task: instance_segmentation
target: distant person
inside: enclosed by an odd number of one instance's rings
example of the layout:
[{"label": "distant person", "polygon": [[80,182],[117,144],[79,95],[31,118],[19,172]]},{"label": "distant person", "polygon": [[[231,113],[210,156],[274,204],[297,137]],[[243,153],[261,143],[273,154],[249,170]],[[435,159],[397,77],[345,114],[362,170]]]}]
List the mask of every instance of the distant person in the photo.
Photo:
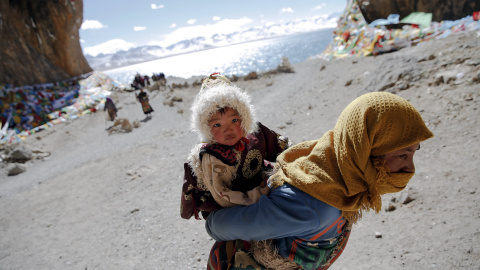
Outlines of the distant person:
[{"label": "distant person", "polygon": [[157,78],[157,79],[159,82],[161,86],[165,86],[167,82],[165,76],[165,74],[164,73],[160,73]]},{"label": "distant person", "polygon": [[137,73],[134,78],[133,83],[131,85],[135,90],[139,90],[145,87],[144,77],[143,77],[138,73]]},{"label": "distant person", "polygon": [[131,86],[134,90],[139,90],[142,88],[140,87],[135,83],[132,83]]},{"label": "distant person", "polygon": [[152,76],[152,80],[158,85],[162,87],[162,86],[166,86],[166,79],[164,73],[155,74],[155,72]]},{"label": "distant person", "polygon": [[131,85],[135,90],[140,90],[141,88],[139,75],[138,72],[135,76]]},{"label": "distant person", "polygon": [[136,95],[137,100],[141,103],[144,114],[148,117],[152,116],[150,114],[154,111],[149,102],[149,99],[147,93],[143,91],[145,90],[142,88],[141,87],[140,92],[138,95]]},{"label": "distant person", "polygon": [[107,97],[105,102],[104,111],[107,111],[108,120],[110,121],[114,121],[116,119],[118,110],[115,105],[112,99]]},{"label": "distant person", "polygon": [[191,108],[192,112],[191,121],[192,127],[200,137],[202,143],[197,144],[191,151],[187,162],[184,166],[185,172],[181,200],[181,218],[189,219],[193,216],[198,220],[200,212],[205,219],[209,212],[222,207],[230,207],[238,205],[249,205],[257,202],[261,195],[267,194],[269,188],[265,186],[266,172],[274,168],[271,164],[282,151],[288,147],[288,139],[283,137],[256,121],[249,95],[234,85],[224,76],[217,74],[212,74],[208,79],[204,80],[200,91],[197,95]]},{"label": "distant person", "polygon": [[[434,136],[426,126],[419,113],[408,101],[394,94],[383,92],[375,92],[360,96],[347,106],[340,116],[333,130],[328,131],[319,139],[300,143],[289,148],[278,157],[274,173],[267,182],[272,192],[267,196],[261,196],[259,202],[251,205],[219,209],[209,214],[206,223],[207,232],[216,242],[210,253],[207,269],[272,269],[327,269],[343,252],[350,234],[351,226],[361,218],[364,211],[374,210],[378,213],[381,209],[381,195],[403,190],[415,172],[413,157],[421,142]],[[235,239],[256,240],[244,246],[234,245],[246,243],[237,241],[232,244],[227,244]]]}]

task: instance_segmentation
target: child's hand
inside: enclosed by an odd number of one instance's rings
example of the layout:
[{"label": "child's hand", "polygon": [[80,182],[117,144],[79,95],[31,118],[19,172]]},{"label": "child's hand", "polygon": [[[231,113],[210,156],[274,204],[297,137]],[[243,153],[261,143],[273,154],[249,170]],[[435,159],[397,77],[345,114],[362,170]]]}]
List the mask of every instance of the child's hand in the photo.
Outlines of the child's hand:
[{"label": "child's hand", "polygon": [[268,195],[270,192],[270,188],[267,186],[262,188],[258,186],[253,189],[248,191],[247,192],[246,196],[244,198],[244,205],[249,205],[258,202],[261,196],[264,195]]},{"label": "child's hand", "polygon": [[262,195],[266,195],[268,196],[270,192],[270,188],[267,186],[260,188],[260,190],[259,190]]}]

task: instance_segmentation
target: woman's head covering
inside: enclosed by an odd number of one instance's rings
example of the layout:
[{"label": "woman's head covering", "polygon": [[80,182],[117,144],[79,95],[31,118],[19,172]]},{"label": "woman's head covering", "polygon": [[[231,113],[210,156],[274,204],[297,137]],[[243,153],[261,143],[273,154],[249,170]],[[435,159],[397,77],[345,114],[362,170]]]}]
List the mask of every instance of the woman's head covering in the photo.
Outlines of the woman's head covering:
[{"label": "woman's head covering", "polygon": [[212,115],[216,113],[220,109],[229,107],[237,111],[242,121],[242,127],[245,133],[254,133],[257,129],[257,123],[255,117],[255,112],[251,104],[250,97],[247,93],[231,83],[226,77],[217,73],[215,73],[203,81],[201,89],[195,99],[191,108],[192,113],[191,118],[191,124],[192,130],[196,132],[202,141],[209,142],[213,140],[213,139],[208,122]]},{"label": "woman's head covering", "polygon": [[112,99],[108,97],[107,96],[105,103],[105,109],[113,108],[116,112],[117,110],[117,109]]},{"label": "woman's head covering", "polygon": [[419,113],[408,101],[394,94],[383,92],[373,92],[361,96],[349,104],[341,114],[333,130],[327,132],[318,140],[301,143],[290,148],[281,154],[277,159],[277,172],[272,176],[271,185],[275,187],[287,182],[318,199],[343,211],[343,216],[348,220],[354,222],[361,217],[362,210],[374,209],[378,212],[381,208],[381,194],[397,192],[405,188],[414,173],[390,173],[382,161],[372,159],[371,156],[380,156],[415,144],[433,137],[432,133],[426,126]]}]

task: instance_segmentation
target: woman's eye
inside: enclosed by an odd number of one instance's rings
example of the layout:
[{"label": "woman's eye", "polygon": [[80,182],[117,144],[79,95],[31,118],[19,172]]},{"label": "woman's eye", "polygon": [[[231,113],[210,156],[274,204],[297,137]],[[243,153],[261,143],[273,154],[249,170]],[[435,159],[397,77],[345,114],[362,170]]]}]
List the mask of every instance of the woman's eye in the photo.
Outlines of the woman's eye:
[{"label": "woman's eye", "polygon": [[398,158],[400,159],[404,159],[408,156],[405,154],[401,155],[399,155]]},{"label": "woman's eye", "polygon": [[239,121],[239,119],[234,119],[233,118],[232,123],[235,123]]},{"label": "woman's eye", "polygon": [[220,127],[220,125],[221,124],[217,123],[212,126],[214,127]]}]

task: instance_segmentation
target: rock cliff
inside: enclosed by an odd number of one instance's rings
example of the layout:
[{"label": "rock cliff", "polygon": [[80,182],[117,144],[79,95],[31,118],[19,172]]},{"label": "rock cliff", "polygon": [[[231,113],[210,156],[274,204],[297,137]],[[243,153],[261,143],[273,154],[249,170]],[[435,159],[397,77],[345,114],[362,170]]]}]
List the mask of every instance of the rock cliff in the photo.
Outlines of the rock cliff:
[{"label": "rock cliff", "polygon": [[56,1],[42,0],[1,0],[0,8],[0,83],[12,84],[16,86],[30,84],[62,81],[92,71],[83,54],[79,41],[79,32],[83,19],[83,0],[60,0]]},{"label": "rock cliff", "polygon": [[385,19],[391,14],[399,14],[401,19],[413,12],[423,12],[432,13],[432,20],[439,22],[443,20],[456,20],[472,14],[475,11],[480,11],[480,0],[358,0],[359,5],[366,21],[369,23],[377,19]]}]

